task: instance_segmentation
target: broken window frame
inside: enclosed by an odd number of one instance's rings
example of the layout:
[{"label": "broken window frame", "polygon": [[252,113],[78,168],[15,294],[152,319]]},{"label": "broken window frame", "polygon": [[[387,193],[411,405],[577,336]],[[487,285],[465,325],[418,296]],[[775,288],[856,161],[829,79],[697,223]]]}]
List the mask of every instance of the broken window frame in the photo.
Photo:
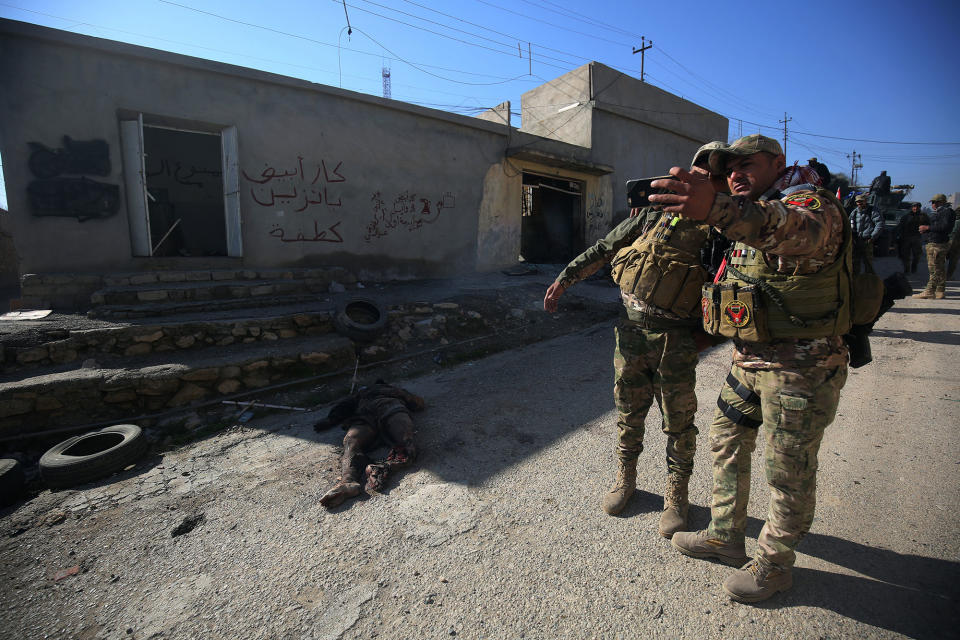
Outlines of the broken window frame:
[{"label": "broken window frame", "polygon": [[136,257],[152,257],[156,246],[150,232],[148,198],[143,131],[146,122],[146,126],[195,134],[219,136],[221,143],[222,186],[224,197],[224,212],[227,257],[243,257],[239,194],[238,138],[236,126],[198,125],[183,125],[162,117],[145,115],[141,112],[121,114],[120,129],[124,177],[132,252]]}]

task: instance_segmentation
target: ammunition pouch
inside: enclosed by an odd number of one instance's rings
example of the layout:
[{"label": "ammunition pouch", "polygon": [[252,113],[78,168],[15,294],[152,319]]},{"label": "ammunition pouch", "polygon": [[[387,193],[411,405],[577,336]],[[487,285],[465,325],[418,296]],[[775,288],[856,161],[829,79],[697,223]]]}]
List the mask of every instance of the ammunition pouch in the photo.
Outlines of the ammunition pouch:
[{"label": "ammunition pouch", "polygon": [[682,317],[695,317],[701,287],[707,279],[707,272],[699,263],[699,257],[662,243],[646,242],[632,245],[618,252],[611,263],[612,277],[624,293],[635,295],[638,300]]},{"label": "ammunition pouch", "polygon": [[708,334],[728,337],[750,342],[767,342],[770,338],[767,323],[767,312],[758,287],[751,285],[742,285],[737,282],[725,282],[718,284],[708,283],[702,287],[701,311],[704,329]]}]

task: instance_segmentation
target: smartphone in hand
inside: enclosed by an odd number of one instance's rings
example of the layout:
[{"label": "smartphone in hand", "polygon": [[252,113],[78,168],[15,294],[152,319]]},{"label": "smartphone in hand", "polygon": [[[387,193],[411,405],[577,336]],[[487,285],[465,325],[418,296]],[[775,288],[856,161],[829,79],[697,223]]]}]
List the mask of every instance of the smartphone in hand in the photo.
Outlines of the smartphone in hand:
[{"label": "smartphone in hand", "polygon": [[661,176],[639,179],[629,180],[626,182],[627,192],[627,200],[628,208],[641,208],[650,206],[649,196],[654,193],[666,193],[667,191],[663,189],[657,189],[650,186],[653,181],[664,179],[673,179],[672,175]]}]

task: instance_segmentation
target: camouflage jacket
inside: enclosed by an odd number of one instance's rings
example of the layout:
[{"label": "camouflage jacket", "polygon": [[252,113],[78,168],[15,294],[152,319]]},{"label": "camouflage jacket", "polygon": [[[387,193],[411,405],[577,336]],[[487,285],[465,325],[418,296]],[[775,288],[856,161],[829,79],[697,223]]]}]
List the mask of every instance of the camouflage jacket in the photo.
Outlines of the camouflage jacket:
[{"label": "camouflage jacket", "polygon": [[[556,281],[565,289],[591,276],[612,260],[619,250],[630,245],[659,219],[661,212],[659,208],[648,207],[641,210],[638,216],[627,218],[596,243],[571,261],[563,271],[557,276]],[[669,320],[684,321],[680,317],[668,311],[642,302],[635,295],[621,292],[621,297],[629,318],[636,320],[640,316],[655,316]]]},{"label": "camouflage jacket", "polygon": [[[729,238],[761,250],[768,265],[780,272],[798,275],[815,272],[839,259],[842,245],[845,212],[833,202],[810,191],[799,191],[782,198],[777,184],[756,202],[743,197],[717,194],[706,221],[720,230]],[[775,340],[765,343],[747,343],[735,340],[734,363],[740,367],[754,369],[799,368],[814,366],[832,368],[847,363],[847,349],[840,335],[824,338]]]}]

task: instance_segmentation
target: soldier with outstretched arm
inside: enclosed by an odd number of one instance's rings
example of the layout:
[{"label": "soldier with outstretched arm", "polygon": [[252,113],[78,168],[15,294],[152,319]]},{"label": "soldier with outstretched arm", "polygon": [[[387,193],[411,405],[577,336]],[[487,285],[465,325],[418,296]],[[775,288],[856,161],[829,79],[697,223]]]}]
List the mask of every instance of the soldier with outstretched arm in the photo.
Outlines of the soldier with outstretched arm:
[{"label": "soldier with outstretched arm", "polygon": [[[565,290],[594,273],[608,263],[612,265],[613,277],[620,287],[625,313],[616,330],[614,400],[619,414],[617,446],[618,469],[614,483],[601,501],[602,509],[611,516],[623,510],[635,490],[637,462],[643,447],[644,421],[655,399],[663,415],[663,430],[667,437],[666,464],[668,473],[664,494],[664,507],[659,523],[659,533],[668,538],[687,527],[687,488],[692,469],[698,431],[693,421],[696,411],[695,370],[698,359],[698,332],[700,287],[711,276],[702,263],[701,252],[711,241],[711,228],[692,220],[649,208],[637,212],[569,264],[547,290],[544,300],[545,311],[556,312],[559,298]],[[714,141],[701,147],[693,158],[691,170],[709,181],[706,165],[710,152],[724,145]]]}]

